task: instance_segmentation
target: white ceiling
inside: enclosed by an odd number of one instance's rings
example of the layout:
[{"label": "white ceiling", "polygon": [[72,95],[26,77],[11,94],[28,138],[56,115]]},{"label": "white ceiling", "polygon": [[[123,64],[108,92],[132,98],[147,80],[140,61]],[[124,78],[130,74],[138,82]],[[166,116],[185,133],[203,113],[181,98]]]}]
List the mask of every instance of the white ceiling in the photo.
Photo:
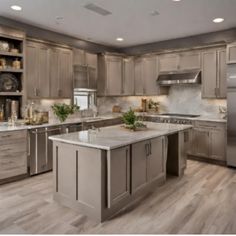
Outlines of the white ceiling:
[{"label": "white ceiling", "polygon": [[[179,2],[174,2],[171,0],[0,0],[0,15],[54,31],[66,34],[91,41],[107,45],[122,47],[130,46],[147,43],[188,36],[236,27],[236,0],[183,0]],[[111,12],[111,15],[103,16],[85,9],[83,6],[89,3],[93,3]],[[213,24],[212,20],[217,17],[222,17],[226,19],[222,24]],[[9,8],[14,4],[22,6],[23,10],[19,12],[14,11]],[[63,21],[59,24],[56,23],[56,16],[64,17]],[[157,16],[151,16],[150,13],[156,9],[160,14]],[[117,37],[123,37],[125,41],[121,42],[115,41]]]}]

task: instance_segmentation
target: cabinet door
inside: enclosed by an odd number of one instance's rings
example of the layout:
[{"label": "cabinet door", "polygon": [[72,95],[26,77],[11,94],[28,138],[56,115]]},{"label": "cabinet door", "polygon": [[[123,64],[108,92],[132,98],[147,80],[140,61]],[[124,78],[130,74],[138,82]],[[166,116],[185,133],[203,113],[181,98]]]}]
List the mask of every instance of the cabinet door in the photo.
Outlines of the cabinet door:
[{"label": "cabinet door", "polygon": [[130,194],[130,150],[129,146],[128,146],[120,148],[109,151],[108,154],[108,162],[107,166],[108,176],[108,208],[112,207],[112,206],[128,197]]},{"label": "cabinet door", "polygon": [[210,132],[210,152],[209,157],[213,159],[218,160],[225,161],[226,159],[226,134],[224,129],[220,129],[221,128],[217,129],[212,129]]},{"label": "cabinet door", "polygon": [[226,88],[227,73],[226,72],[226,51],[223,49],[218,51],[218,84],[218,90],[217,97],[220,98],[226,98],[227,89]]},{"label": "cabinet door", "polygon": [[236,44],[231,44],[227,46],[227,64],[232,64],[236,63]]},{"label": "cabinet door", "polygon": [[107,57],[106,60],[106,79],[107,87],[106,85],[107,90],[107,92],[106,90],[107,95],[121,95],[122,93],[122,58],[120,57]]},{"label": "cabinet door", "polygon": [[148,157],[148,182],[152,182],[160,178],[161,177],[165,176],[166,170],[165,165],[166,167],[166,159],[167,161],[166,150],[167,146],[165,142],[165,138],[163,137],[159,137],[161,138],[157,138],[150,140],[150,154]]},{"label": "cabinet door", "polygon": [[156,82],[158,73],[157,72],[157,58],[155,57],[148,57],[143,59],[143,73],[144,91],[144,95],[157,95],[158,91],[158,87]]},{"label": "cabinet door", "polygon": [[137,59],[136,61],[135,59],[135,95],[144,95],[144,89],[143,72],[143,61],[141,59]]},{"label": "cabinet door", "polygon": [[72,80],[73,76],[72,67],[72,52],[69,50],[65,50],[61,49],[59,55],[59,66],[60,64],[59,71],[60,80],[59,93],[59,97],[64,98],[71,98],[72,96]]},{"label": "cabinet door", "polygon": [[80,49],[74,48],[73,51],[73,65],[84,65],[86,64],[86,60],[85,51]]},{"label": "cabinet door", "polygon": [[50,97],[54,98],[58,98],[59,96],[60,83],[59,68],[59,50],[56,48],[51,48],[50,51]]},{"label": "cabinet door", "polygon": [[123,60],[123,91],[123,95],[134,95],[134,62],[133,58],[127,58]]},{"label": "cabinet door", "polygon": [[179,63],[179,69],[182,70],[201,69],[201,56],[200,52],[185,52],[187,53],[182,53],[180,54]]},{"label": "cabinet door", "polygon": [[190,132],[188,131],[182,131],[184,132],[179,132],[179,172],[182,173],[183,173],[183,169],[185,169],[187,165],[187,154],[189,150],[190,138]]},{"label": "cabinet door", "polygon": [[202,97],[205,98],[216,98],[217,82],[217,55],[216,50],[211,50],[213,51],[209,51],[203,52],[202,57],[203,62],[202,69]]},{"label": "cabinet door", "polygon": [[208,157],[209,155],[209,144],[210,146],[209,137],[209,130],[207,129],[194,128],[193,131],[193,142],[194,146],[193,155],[194,155],[202,157]]},{"label": "cabinet door", "polygon": [[38,51],[39,49],[38,55],[39,59],[38,68],[39,84],[39,88],[38,95],[40,98],[49,98],[50,96],[50,65],[49,61],[50,59],[49,50],[50,50],[48,46],[40,45],[39,46]]},{"label": "cabinet door", "polygon": [[38,49],[37,44],[27,42],[26,49],[26,67],[27,85],[27,94],[29,98],[34,98],[38,97],[37,92],[38,88],[39,90],[39,85],[38,66],[39,66],[38,59]]},{"label": "cabinet door", "polygon": [[0,151],[1,149],[0,156],[0,182],[4,182],[4,178],[5,179],[13,177],[20,175],[27,174],[27,131],[25,130],[21,130],[19,131],[1,132],[0,135]]},{"label": "cabinet door", "polygon": [[86,63],[88,66],[88,88],[93,89],[97,89],[97,65],[98,61],[97,56],[96,54],[86,53]]},{"label": "cabinet door", "polygon": [[159,61],[159,72],[165,72],[174,71],[178,70],[179,60],[179,55],[175,54],[168,54],[166,55],[161,55],[158,57]]},{"label": "cabinet door", "polygon": [[147,164],[148,148],[149,142],[147,141],[143,141],[145,142],[140,142],[132,145],[132,189],[132,193],[134,193],[145,187],[148,182],[147,169]]}]

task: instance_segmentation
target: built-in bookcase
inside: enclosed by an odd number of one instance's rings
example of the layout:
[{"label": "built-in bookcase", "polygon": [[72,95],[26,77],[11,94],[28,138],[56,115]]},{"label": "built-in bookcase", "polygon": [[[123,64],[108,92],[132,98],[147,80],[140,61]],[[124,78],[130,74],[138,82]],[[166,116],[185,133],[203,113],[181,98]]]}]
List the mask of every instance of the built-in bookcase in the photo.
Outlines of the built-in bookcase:
[{"label": "built-in bookcase", "polygon": [[[0,43],[5,42],[5,46],[0,45],[0,75],[4,74],[8,74],[12,75],[16,78],[17,84],[16,89],[9,91],[3,90],[5,89],[0,88],[0,109],[2,106],[6,106],[6,101],[10,99],[11,100],[15,100],[19,102],[19,112],[18,117],[21,118],[21,113],[22,107],[25,103],[25,45],[25,33],[21,31],[6,27],[0,25]],[[6,113],[6,108],[4,108],[4,119],[7,120]]]}]

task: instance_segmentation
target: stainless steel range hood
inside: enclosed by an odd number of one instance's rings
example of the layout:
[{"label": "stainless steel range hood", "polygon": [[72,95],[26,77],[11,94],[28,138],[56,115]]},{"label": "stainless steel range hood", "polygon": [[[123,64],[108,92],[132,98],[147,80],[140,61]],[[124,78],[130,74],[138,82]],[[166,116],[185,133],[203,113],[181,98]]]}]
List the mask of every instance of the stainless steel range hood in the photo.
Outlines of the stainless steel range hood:
[{"label": "stainless steel range hood", "polygon": [[201,82],[201,71],[199,70],[189,70],[187,71],[182,71],[163,73],[159,74],[157,81],[157,84],[161,86],[182,85],[180,84],[200,84]]}]

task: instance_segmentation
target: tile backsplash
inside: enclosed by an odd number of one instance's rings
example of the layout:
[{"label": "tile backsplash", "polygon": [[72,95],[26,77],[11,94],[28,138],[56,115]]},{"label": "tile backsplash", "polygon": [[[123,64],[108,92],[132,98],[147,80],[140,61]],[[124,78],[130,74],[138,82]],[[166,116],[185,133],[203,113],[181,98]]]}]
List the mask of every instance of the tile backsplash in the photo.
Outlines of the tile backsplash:
[{"label": "tile backsplash", "polygon": [[[164,96],[156,96],[146,97],[149,99],[160,102],[160,106],[159,113],[167,112],[172,113],[197,114],[202,115],[210,115],[219,114],[219,106],[226,106],[226,99],[201,99],[201,85],[184,85],[176,86],[172,86],[169,91],[169,94]],[[145,96],[130,96],[128,97],[98,97],[97,102],[98,100],[98,106],[99,114],[103,114],[110,113],[112,110],[113,105],[118,105],[122,107],[122,111],[127,111],[130,107],[137,108],[141,106],[141,98],[145,98]]]}]

